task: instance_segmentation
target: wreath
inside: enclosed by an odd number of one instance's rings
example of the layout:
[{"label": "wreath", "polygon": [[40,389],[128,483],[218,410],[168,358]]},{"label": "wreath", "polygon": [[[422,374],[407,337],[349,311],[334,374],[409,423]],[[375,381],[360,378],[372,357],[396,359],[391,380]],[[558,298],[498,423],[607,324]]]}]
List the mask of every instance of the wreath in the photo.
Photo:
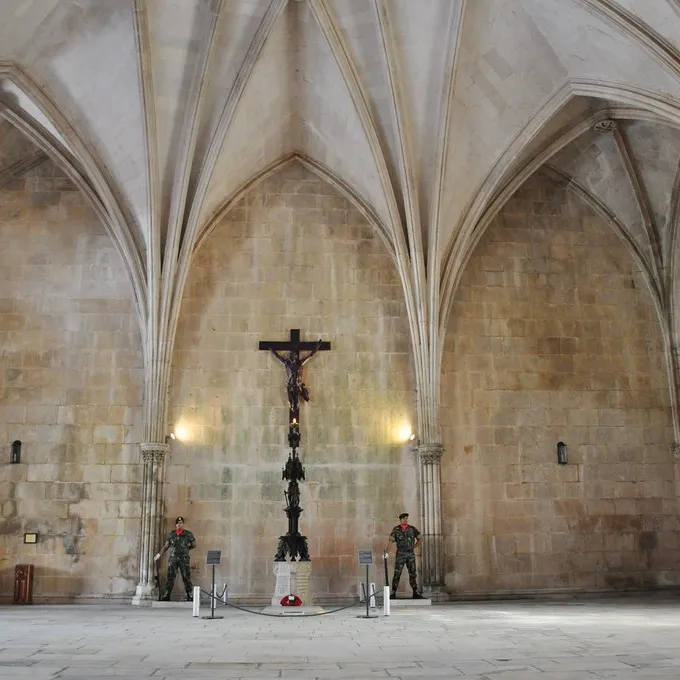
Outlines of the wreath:
[{"label": "wreath", "polygon": [[280,604],[283,606],[302,606],[302,601],[297,595],[291,594],[286,596],[281,599]]}]

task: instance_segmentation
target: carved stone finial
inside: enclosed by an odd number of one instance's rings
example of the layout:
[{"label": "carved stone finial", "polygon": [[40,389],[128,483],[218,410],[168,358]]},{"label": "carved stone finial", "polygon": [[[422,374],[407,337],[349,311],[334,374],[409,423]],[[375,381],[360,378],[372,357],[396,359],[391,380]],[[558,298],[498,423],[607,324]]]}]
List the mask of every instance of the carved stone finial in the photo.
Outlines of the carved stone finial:
[{"label": "carved stone finial", "polygon": [[426,465],[439,464],[443,454],[443,445],[438,443],[432,444],[420,444],[416,449],[422,463]]},{"label": "carved stone finial", "polygon": [[615,120],[611,119],[604,119],[594,124],[594,130],[599,133],[603,134],[608,133],[612,133],[617,128],[617,124]]},{"label": "carved stone finial", "polygon": [[680,460],[680,443],[676,442],[673,442],[670,447],[672,456],[676,460]]},{"label": "carved stone finial", "polygon": [[163,443],[141,443],[140,446],[143,461],[146,462],[152,460],[155,462],[162,462],[166,454],[169,452],[170,448],[169,444]]}]

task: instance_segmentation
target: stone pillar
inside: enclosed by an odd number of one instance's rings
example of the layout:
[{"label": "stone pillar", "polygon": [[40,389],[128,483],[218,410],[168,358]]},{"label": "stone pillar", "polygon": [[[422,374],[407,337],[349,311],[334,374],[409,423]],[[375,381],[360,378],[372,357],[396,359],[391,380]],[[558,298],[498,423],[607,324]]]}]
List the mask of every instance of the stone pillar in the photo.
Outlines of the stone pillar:
[{"label": "stone pillar", "polygon": [[441,460],[444,447],[440,444],[420,444],[417,448],[420,471],[420,489],[422,528],[422,576],[423,588],[431,593],[442,591],[444,575],[443,544],[441,514]]},{"label": "stone pillar", "polygon": [[149,604],[158,596],[154,579],[155,570],[154,557],[162,543],[160,531],[162,495],[161,489],[162,479],[161,472],[165,456],[169,449],[169,445],[164,443],[142,443],[140,446],[143,464],[143,479],[141,521],[141,532],[139,566],[139,581],[132,603],[136,605]]}]

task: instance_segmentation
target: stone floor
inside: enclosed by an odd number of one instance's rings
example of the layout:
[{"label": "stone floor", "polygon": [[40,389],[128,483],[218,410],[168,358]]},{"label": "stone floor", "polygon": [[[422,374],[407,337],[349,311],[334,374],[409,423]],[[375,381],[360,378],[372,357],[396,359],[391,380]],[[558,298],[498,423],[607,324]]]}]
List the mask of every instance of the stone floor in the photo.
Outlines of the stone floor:
[{"label": "stone floor", "polygon": [[[155,680],[212,680],[288,678],[342,680],[376,678],[448,678],[473,680],[651,680],[680,678],[680,597],[651,596],[545,602],[462,603],[398,609],[389,617],[357,618],[366,611],[360,606],[333,614],[306,618],[264,617],[231,609],[218,611],[224,619],[192,618],[190,610],[137,608],[126,605],[7,606],[0,608],[0,678],[40,680],[119,680],[123,678],[151,678]],[[204,606],[201,615],[210,614]]]}]

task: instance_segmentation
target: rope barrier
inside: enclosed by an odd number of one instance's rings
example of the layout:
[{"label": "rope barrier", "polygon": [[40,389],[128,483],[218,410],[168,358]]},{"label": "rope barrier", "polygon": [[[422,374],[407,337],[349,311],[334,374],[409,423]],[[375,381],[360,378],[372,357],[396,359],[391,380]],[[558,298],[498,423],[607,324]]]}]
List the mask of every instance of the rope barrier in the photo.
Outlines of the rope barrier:
[{"label": "rope barrier", "polygon": [[[229,607],[252,614],[262,616],[267,616],[281,618],[280,614],[269,613],[260,611],[255,611],[245,607],[225,602],[221,599],[216,597],[208,591],[201,589],[201,593],[206,595],[209,599],[214,600],[224,606]],[[365,598],[350,604],[328,611],[300,614],[296,615],[296,618],[314,617],[337,613],[365,603]],[[369,599],[373,599],[377,602],[377,594],[374,593],[369,596]],[[291,612],[296,608],[292,607]]]}]

